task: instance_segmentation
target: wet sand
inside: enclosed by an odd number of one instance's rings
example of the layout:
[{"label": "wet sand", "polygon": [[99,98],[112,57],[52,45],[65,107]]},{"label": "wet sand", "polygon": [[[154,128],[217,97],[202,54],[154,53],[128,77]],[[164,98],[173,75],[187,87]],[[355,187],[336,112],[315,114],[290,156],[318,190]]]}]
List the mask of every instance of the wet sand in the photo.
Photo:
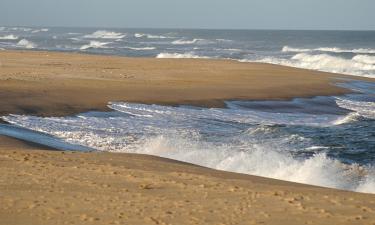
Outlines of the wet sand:
[{"label": "wet sand", "polygon": [[[0,136],[0,224],[197,224],[375,224],[375,195],[348,192],[213,170],[175,161],[151,156],[128,154],[41,151],[44,147]],[[107,101],[125,101],[174,105],[183,104],[222,107],[225,99],[287,99],[298,97],[344,94],[350,91],[333,85],[341,79],[369,79],[263,64],[244,63],[220,60],[164,59],[140,59],[116,57],[45,52],[0,51],[0,116],[8,113],[58,116],[69,115],[90,110],[106,110]]]}]

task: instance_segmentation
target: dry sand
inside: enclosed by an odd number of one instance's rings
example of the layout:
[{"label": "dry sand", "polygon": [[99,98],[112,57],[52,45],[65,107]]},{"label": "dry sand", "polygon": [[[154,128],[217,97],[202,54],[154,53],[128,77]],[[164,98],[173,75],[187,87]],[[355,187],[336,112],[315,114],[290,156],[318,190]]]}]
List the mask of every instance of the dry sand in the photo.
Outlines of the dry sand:
[{"label": "dry sand", "polygon": [[83,153],[48,151],[4,149],[0,151],[0,224],[8,225],[15,224],[172,224],[180,225],[187,224],[284,224],[288,225],[317,224],[333,225],[338,224],[375,224],[375,196],[303,185],[245,175],[217,171],[196,166],[150,156],[123,154],[97,153]]},{"label": "dry sand", "polygon": [[126,101],[148,103],[171,104],[190,104],[208,106],[224,106],[223,100],[234,99],[258,100],[263,99],[289,99],[295,97],[306,97],[320,95],[344,94],[349,91],[333,85],[337,78],[344,78],[349,79],[353,77],[266,64],[250,63],[245,63],[223,60],[180,59],[131,58],[46,52],[0,51],[0,115],[11,113],[49,115],[65,115],[91,110],[107,110],[106,106],[109,101]]},{"label": "dry sand", "polygon": [[[192,224],[370,224],[375,225],[375,195],[347,192],[245,175],[217,171],[179,162],[150,156],[126,154],[63,152],[35,150],[47,148],[0,136],[0,224]],[[105,110],[108,101],[126,101],[168,104],[192,104],[208,106],[223,106],[223,99],[283,99],[321,95],[343,94],[349,91],[332,85],[338,79],[363,79],[353,77],[264,64],[256,64],[217,60],[136,59],[128,58],[42,52],[0,51],[0,115],[11,113],[25,113],[39,115],[67,115],[92,109]]]}]

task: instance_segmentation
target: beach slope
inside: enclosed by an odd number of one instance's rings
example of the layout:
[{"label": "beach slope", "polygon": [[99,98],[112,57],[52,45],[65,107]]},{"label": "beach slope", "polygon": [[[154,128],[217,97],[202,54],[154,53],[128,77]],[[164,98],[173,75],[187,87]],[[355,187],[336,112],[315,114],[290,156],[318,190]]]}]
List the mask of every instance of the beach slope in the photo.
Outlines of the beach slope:
[{"label": "beach slope", "polygon": [[[189,164],[156,157],[143,155],[90,152],[85,153],[53,151],[47,147],[0,136],[0,224],[185,224],[328,224],[375,224],[375,195],[349,192],[214,170]],[[47,52],[23,51],[0,51],[0,115],[15,114],[27,114],[43,116],[64,116],[92,110],[109,110],[106,106],[109,101],[123,101],[170,105],[189,104],[210,107],[224,107],[224,100],[237,99],[255,100],[284,99],[322,95],[338,95],[351,92],[333,84],[350,79],[372,80],[368,78],[361,78],[258,63],[243,63],[225,60],[132,58]]]}]

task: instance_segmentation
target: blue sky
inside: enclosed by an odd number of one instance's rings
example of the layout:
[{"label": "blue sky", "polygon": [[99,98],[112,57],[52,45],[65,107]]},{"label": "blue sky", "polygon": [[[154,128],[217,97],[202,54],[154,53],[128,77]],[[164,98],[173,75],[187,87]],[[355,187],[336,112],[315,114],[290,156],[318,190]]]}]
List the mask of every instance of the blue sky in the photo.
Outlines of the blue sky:
[{"label": "blue sky", "polygon": [[240,29],[319,29],[350,30],[375,30],[375,0],[215,0],[110,0],[0,0],[0,25],[15,26],[64,26],[87,27],[135,27],[158,28],[206,28],[219,29],[223,28]]}]

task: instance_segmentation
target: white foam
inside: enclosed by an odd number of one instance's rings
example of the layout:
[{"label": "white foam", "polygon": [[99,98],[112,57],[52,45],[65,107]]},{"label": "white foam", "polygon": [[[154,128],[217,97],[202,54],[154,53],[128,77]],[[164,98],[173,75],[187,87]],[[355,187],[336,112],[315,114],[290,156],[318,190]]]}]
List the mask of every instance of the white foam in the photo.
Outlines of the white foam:
[{"label": "white foam", "polygon": [[37,46],[36,44],[32,42],[27,40],[28,39],[24,39],[20,40],[17,44],[17,47],[25,48],[29,49],[36,48]]},{"label": "white foam", "polygon": [[19,39],[19,37],[12,34],[10,35],[0,36],[0,40],[15,40]]},{"label": "white foam", "polygon": [[203,39],[196,39],[198,38],[190,40],[186,39],[182,39],[176,40],[171,43],[174,45],[183,45],[200,44],[207,44],[212,43],[211,41]]},{"label": "white foam", "polygon": [[204,56],[200,56],[195,54],[195,53],[190,52],[188,53],[160,53],[155,57],[158,58],[191,58],[196,59],[200,58],[203,59],[207,59],[211,57]]},{"label": "white foam", "polygon": [[375,56],[363,55],[357,55],[353,57],[353,60],[361,63],[368,64],[375,64]]},{"label": "white foam", "polygon": [[[351,59],[347,59],[326,54],[318,54],[302,53],[298,53],[290,59],[284,59],[268,57],[256,61],[261,62],[276,64],[284,65],[294,67],[303,68],[322,71],[329,72],[362,76],[369,77],[375,77],[375,65],[371,63],[367,63],[372,59],[370,58],[362,58],[358,56],[355,56]],[[245,59],[241,61],[246,61]]]},{"label": "white foam", "polygon": [[124,47],[122,48],[138,51],[143,51],[154,50],[157,48],[153,47]]},{"label": "white foam", "polygon": [[36,33],[43,32],[47,32],[50,30],[46,28],[44,28],[40,29],[32,30],[31,33]]},{"label": "white foam", "polygon": [[103,30],[99,30],[91,34],[83,36],[85,37],[83,38],[102,39],[121,39],[125,37],[126,35],[122,33],[120,33],[109,31]]},{"label": "white foam", "polygon": [[[3,117],[4,120],[13,124],[53,135],[72,144],[77,144],[104,151],[150,154],[196,164],[216,169],[262,176],[302,183],[342,189],[375,193],[374,178],[374,169],[370,167],[362,167],[355,164],[347,165],[322,153],[303,159],[294,158],[293,153],[300,149],[317,148],[309,139],[295,134],[288,134],[278,133],[278,128],[264,125],[271,122],[283,122],[294,123],[298,121],[308,123],[308,116],[300,115],[292,117],[288,114],[284,119],[282,114],[250,111],[243,111],[236,109],[211,109],[176,107],[123,103],[111,103],[110,107],[117,111],[100,116],[88,113],[76,117],[56,118],[42,118],[30,116],[20,116],[14,115]],[[238,124],[251,126],[246,132],[241,131]],[[317,117],[318,123],[326,123]]]},{"label": "white foam", "polygon": [[303,48],[305,49],[299,48],[295,48],[287,46],[285,46],[282,48],[282,52],[308,52],[312,50],[313,49],[309,49]]},{"label": "white foam", "polygon": [[107,48],[106,44],[107,45],[111,43],[112,42],[104,42],[94,41],[90,41],[90,43],[86,45],[81,46],[80,49],[80,50],[84,50],[92,48],[97,48],[95,49],[102,48]]},{"label": "white foam", "polygon": [[146,34],[140,33],[136,33],[135,32],[134,37],[139,38],[157,39],[167,39],[174,38],[174,37],[159,35]]},{"label": "white foam", "polygon": [[356,115],[362,117],[370,119],[375,119],[375,102],[358,101],[354,101],[349,99],[346,99],[341,97],[337,97],[336,100],[337,105],[341,107],[355,112]]},{"label": "white foam", "polygon": [[311,48],[296,48],[288,46],[284,46],[282,49],[282,52],[311,52],[318,51],[322,52],[341,53],[347,53],[366,54],[375,54],[375,49],[362,48],[354,49],[345,49],[334,47],[329,47]]},{"label": "white foam", "polygon": [[34,29],[23,27],[14,27],[12,28],[8,28],[11,30],[17,31],[21,31],[28,32],[33,30]]}]

